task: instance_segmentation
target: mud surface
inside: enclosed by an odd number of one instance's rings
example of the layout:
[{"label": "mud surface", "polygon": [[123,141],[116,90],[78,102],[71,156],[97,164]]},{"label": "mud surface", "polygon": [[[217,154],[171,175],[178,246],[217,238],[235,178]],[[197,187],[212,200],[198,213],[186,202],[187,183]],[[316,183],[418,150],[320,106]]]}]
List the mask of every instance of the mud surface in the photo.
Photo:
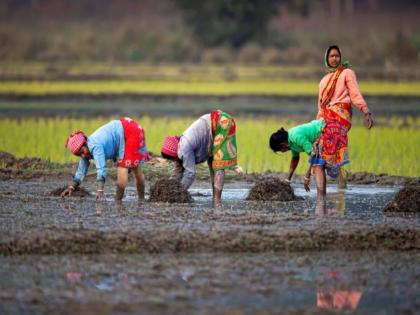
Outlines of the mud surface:
[{"label": "mud surface", "polygon": [[274,176],[267,176],[257,181],[250,191],[247,200],[260,201],[290,201],[298,199],[294,192],[294,191],[290,184],[286,181]]},{"label": "mud surface", "polygon": [[[86,189],[80,186],[79,187],[75,187],[75,190],[72,192],[71,197],[86,197],[92,195]],[[69,186],[64,186],[54,189],[48,193],[49,195],[53,196],[60,197],[62,193]]]},{"label": "mud surface", "polygon": [[33,255],[0,257],[0,288],[0,313],[7,314],[219,314],[416,314],[420,306],[419,296],[420,292],[420,270],[414,262],[420,259],[420,251],[405,253],[386,251],[375,252],[367,251],[359,252],[326,251],[326,252],[242,254],[198,254],[118,255],[114,254],[100,255],[74,255],[52,256]]},{"label": "mud surface", "polygon": [[[59,181],[16,180],[0,182],[0,254],[6,255],[32,253],[52,254],[57,253],[107,253],[111,252],[140,253],[185,252],[263,252],[340,249],[390,249],[397,250],[420,249],[420,215],[412,214],[388,215],[381,210],[392,198],[398,189],[363,186],[350,186],[347,191],[338,191],[328,186],[328,201],[325,208],[316,204],[314,192],[306,194],[301,187],[295,187],[296,194],[305,196],[305,200],[286,202],[255,202],[243,200],[253,184],[241,181],[227,182],[223,196],[223,209],[217,211],[211,207],[211,185],[207,182],[197,182],[190,190],[196,200],[191,204],[147,203],[137,204],[135,185],[131,182],[121,206],[112,202],[116,188],[109,182],[106,186],[106,201],[96,202],[94,196],[62,199],[44,194],[63,184]],[[91,178],[84,186],[90,193],[95,191],[95,179]]]},{"label": "mud surface", "polygon": [[150,194],[149,201],[152,202],[157,202],[178,203],[188,203],[192,202],[192,198],[188,191],[183,188],[181,184],[177,181],[173,179],[158,179],[155,183],[151,185],[149,196]]},{"label": "mud surface", "polygon": [[[419,307],[420,217],[418,213],[386,213],[381,210],[396,194],[400,187],[365,185],[349,185],[349,190],[339,191],[334,184],[327,187],[328,197],[327,207],[319,207],[315,201],[315,192],[305,193],[300,185],[293,185],[295,193],[306,199],[287,202],[244,201],[255,182],[240,180],[227,180],[223,194],[223,210],[211,208],[211,186],[208,181],[196,181],[190,190],[195,199],[192,204],[138,203],[134,181],[130,182],[121,205],[113,203],[115,188],[110,180],[105,187],[106,201],[96,202],[94,196],[61,199],[48,193],[64,185],[60,177],[0,180],[0,314],[40,314],[49,313],[72,314],[176,314],[327,314],[348,313],[415,314]],[[83,187],[90,193],[96,190],[95,178],[88,177]]]},{"label": "mud surface", "polygon": [[0,166],[1,168],[16,169],[44,169],[48,167],[48,163],[43,162],[41,159],[42,158],[34,157],[16,158],[15,156],[7,152],[1,151],[0,152]]},{"label": "mud surface", "polygon": [[386,212],[415,212],[420,213],[420,185],[414,185],[410,186],[404,186],[396,195],[393,200],[386,205],[383,210]]}]

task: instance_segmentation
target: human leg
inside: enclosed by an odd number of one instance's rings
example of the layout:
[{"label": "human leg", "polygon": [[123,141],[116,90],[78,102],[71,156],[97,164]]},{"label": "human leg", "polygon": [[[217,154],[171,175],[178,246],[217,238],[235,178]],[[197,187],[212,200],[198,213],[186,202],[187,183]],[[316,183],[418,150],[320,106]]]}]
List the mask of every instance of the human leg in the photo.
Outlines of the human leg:
[{"label": "human leg", "polygon": [[116,202],[120,202],[122,199],[124,195],[124,192],[128,182],[128,168],[120,167],[118,167],[117,170],[117,186],[115,200]]},{"label": "human leg", "polygon": [[323,166],[319,165],[314,165],[313,167],[316,179],[317,195],[317,200],[324,199],[325,199],[326,195],[326,178],[325,169]]},{"label": "human leg", "polygon": [[337,187],[340,189],[346,189],[347,187],[347,171],[342,167],[341,169],[340,167],[338,178]]},{"label": "human leg", "polygon": [[144,175],[140,167],[137,167],[132,169],[134,176],[136,180],[136,185],[138,196],[138,200],[140,201],[144,201],[145,185],[145,180]]},{"label": "human leg", "polygon": [[221,197],[224,184],[225,171],[223,170],[219,170],[215,172],[214,179],[213,201],[213,203],[214,207],[219,208],[221,207]]}]

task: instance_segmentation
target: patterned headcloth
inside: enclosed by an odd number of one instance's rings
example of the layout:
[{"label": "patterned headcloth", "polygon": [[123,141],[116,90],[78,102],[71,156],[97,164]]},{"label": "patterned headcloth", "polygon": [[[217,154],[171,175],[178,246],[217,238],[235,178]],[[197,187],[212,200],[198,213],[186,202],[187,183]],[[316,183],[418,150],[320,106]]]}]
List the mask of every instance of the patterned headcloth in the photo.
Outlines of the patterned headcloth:
[{"label": "patterned headcloth", "polygon": [[86,144],[86,135],[82,132],[83,131],[77,130],[71,134],[70,135],[67,139],[65,145],[65,147],[69,148],[70,151],[74,154],[78,153],[82,147],[82,146]]},{"label": "patterned headcloth", "polygon": [[179,137],[175,136],[166,136],[163,143],[161,150],[161,153],[177,158],[178,156],[178,151]]}]

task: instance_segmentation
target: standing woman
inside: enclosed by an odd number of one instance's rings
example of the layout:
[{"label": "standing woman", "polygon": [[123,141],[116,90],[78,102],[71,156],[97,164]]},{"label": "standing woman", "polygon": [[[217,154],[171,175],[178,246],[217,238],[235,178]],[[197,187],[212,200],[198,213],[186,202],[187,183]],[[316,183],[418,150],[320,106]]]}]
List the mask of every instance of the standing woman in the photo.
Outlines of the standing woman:
[{"label": "standing woman", "polygon": [[87,173],[90,164],[90,160],[94,159],[97,171],[97,188],[96,199],[100,199],[104,197],[104,187],[107,176],[106,160],[111,160],[117,163],[117,187],[115,199],[119,203],[123,197],[128,181],[128,171],[131,169],[135,176],[138,195],[140,201],[144,200],[144,191],[145,185],[143,173],[140,167],[150,159],[146,145],[145,136],[143,128],[130,118],[126,117],[119,120],[114,120],[97,129],[92,135],[86,136],[82,131],[78,130],[72,133],[67,139],[65,145],[73,154],[80,157],[79,166],[73,178],[73,183],[60,195],[63,197],[70,196],[76,187],[80,185]]},{"label": "standing woman", "polygon": [[[338,123],[348,132],[351,129],[352,103],[362,112],[367,123],[367,128],[370,129],[373,125],[373,119],[368,107],[360,91],[354,70],[349,69],[349,63],[346,61],[343,62],[341,52],[337,45],[332,45],[327,48],[324,58],[325,65],[328,73],[321,79],[319,86],[318,111],[316,119],[324,118],[327,121],[332,119]],[[346,188],[346,171],[341,167],[339,175],[339,188]]]},{"label": "standing woman", "polygon": [[171,178],[178,180],[186,190],[192,185],[196,172],[196,164],[207,161],[210,173],[213,192],[213,203],[215,207],[221,207],[221,196],[224,184],[225,169],[234,169],[237,165],[236,124],[235,119],[228,114],[220,110],[215,110],[210,113],[203,115],[198,119],[180,136],[166,136],[161,151],[162,157],[174,161],[175,166]]}]

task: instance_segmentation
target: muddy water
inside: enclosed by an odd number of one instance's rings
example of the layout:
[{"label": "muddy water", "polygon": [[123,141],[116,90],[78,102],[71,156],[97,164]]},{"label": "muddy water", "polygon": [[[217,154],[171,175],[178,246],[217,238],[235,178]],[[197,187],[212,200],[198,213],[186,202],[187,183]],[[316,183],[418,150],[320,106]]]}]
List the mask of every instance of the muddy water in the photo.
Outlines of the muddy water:
[{"label": "muddy water", "polygon": [[[83,198],[77,197],[64,200],[50,196],[48,192],[63,184],[55,181],[17,181],[0,182],[1,205],[0,210],[0,254],[49,253],[106,253],[112,251],[131,253],[192,252],[239,252],[246,251],[257,252],[291,250],[338,249],[420,249],[420,214],[387,214],[382,212],[383,207],[393,196],[398,188],[367,186],[351,186],[345,191],[335,191],[333,187],[328,187],[328,201],[325,208],[317,207],[313,191],[307,195],[298,187],[296,193],[305,197],[303,201],[283,202],[251,202],[242,200],[252,183],[232,182],[226,185],[222,210],[212,209],[210,189],[206,183],[200,183],[191,189],[194,200],[193,204],[137,203],[133,186],[129,188],[121,206],[113,204],[113,187],[109,190],[106,201],[96,202],[93,196]],[[90,182],[86,186],[91,192],[95,191],[95,182]]]},{"label": "muddy water", "polygon": [[324,251],[326,252],[238,254],[188,254],[178,255],[170,254],[148,255],[73,255],[45,256],[35,255],[0,257],[1,314],[55,313],[66,314],[109,314],[113,313],[146,314],[297,314],[353,313],[366,314],[415,314],[420,306],[419,296],[420,292],[420,270],[415,262],[420,260],[420,252],[398,253],[386,251],[374,252],[350,252]]},{"label": "muddy water", "polygon": [[[134,186],[130,186],[121,206],[115,205],[112,200],[115,189],[108,183],[107,201],[95,202],[94,197],[61,199],[48,193],[64,184],[61,180],[29,180],[0,181],[0,314],[38,314],[49,313],[72,314],[114,313],[181,314],[272,314],[276,313],[299,314],[352,313],[415,314],[419,308],[420,281],[420,216],[416,214],[387,214],[382,212],[383,207],[394,195],[399,187],[353,185],[343,192],[329,185],[327,207],[320,210],[316,205],[314,191],[307,193],[296,185],[296,193],[305,200],[290,202],[249,202],[244,200],[253,182],[235,181],[226,183],[223,210],[212,209],[209,183],[197,182],[190,190],[194,199],[192,204],[172,205],[160,203],[137,203]],[[95,182],[86,182],[86,188],[94,193]]]}]

